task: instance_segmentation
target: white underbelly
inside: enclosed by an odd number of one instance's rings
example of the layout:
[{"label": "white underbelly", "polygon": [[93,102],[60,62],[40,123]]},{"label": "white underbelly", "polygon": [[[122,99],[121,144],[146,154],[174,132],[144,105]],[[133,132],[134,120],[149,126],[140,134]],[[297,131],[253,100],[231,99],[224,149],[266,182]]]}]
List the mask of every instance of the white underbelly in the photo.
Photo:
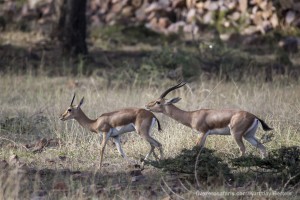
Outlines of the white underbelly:
[{"label": "white underbelly", "polygon": [[135,131],[135,127],[133,123],[130,123],[130,124],[122,126],[120,126],[112,128],[112,133],[111,135],[112,137],[120,135],[124,133],[129,132]]},{"label": "white underbelly", "polygon": [[224,128],[211,129],[209,132],[209,135],[230,135],[230,128],[228,127],[226,127]]}]

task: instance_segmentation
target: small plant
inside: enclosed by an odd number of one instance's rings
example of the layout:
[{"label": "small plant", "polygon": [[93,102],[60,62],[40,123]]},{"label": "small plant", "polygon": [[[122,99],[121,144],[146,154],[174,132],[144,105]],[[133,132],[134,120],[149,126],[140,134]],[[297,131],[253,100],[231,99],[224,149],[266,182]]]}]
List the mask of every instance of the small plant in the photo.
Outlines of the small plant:
[{"label": "small plant", "polygon": [[[205,181],[209,178],[214,177],[225,178],[225,180],[229,180],[233,177],[230,169],[228,165],[224,163],[222,159],[215,155],[213,150],[205,148],[201,149],[200,147],[196,146],[191,149],[183,149],[178,155],[173,158],[169,158],[158,161],[148,162],[152,166],[163,169],[163,171],[170,172],[176,172],[180,173],[189,174],[191,179],[194,179],[195,172],[197,172],[198,178],[203,181]],[[198,156],[199,152],[201,154]],[[197,166],[195,165],[197,161]]]},{"label": "small plant", "polygon": [[288,183],[293,185],[299,183],[300,179],[300,146],[292,146],[290,147],[284,147],[274,150],[270,152],[268,157],[264,159],[255,156],[251,156],[236,158],[231,160],[234,167],[242,167],[251,168],[255,167],[255,170],[259,173],[266,173],[274,175],[283,180],[284,183]]}]

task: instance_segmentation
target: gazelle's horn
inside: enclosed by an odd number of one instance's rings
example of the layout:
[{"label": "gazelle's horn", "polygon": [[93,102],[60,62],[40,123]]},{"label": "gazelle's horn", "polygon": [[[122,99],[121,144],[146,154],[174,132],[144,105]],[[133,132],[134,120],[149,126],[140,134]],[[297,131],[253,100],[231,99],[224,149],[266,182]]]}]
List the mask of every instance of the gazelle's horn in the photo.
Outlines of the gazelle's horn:
[{"label": "gazelle's horn", "polygon": [[75,98],[76,94],[74,93],[70,106],[72,106]]},{"label": "gazelle's horn", "polygon": [[181,82],[176,85],[170,88],[163,92],[160,96],[160,98],[164,98],[167,94],[173,90],[177,89],[185,85],[187,83],[185,82]]}]

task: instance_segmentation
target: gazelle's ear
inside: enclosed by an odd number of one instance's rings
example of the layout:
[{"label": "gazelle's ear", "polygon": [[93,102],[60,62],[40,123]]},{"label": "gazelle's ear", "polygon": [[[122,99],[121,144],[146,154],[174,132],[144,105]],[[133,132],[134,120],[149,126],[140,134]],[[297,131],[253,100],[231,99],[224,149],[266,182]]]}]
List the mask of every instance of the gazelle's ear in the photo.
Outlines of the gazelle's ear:
[{"label": "gazelle's ear", "polygon": [[81,106],[84,102],[84,96],[80,101],[79,105],[78,106],[79,109]]},{"label": "gazelle's ear", "polygon": [[174,98],[173,98],[169,100],[164,104],[166,105],[173,104],[178,102],[182,99],[180,97],[176,97]]}]

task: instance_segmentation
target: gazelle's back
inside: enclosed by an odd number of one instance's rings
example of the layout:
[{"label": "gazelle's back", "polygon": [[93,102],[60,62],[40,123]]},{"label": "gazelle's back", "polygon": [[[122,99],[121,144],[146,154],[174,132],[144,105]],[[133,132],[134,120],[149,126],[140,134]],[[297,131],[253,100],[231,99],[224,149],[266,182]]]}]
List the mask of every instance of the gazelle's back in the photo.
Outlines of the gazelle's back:
[{"label": "gazelle's back", "polygon": [[102,114],[100,117],[102,118],[106,118],[107,123],[108,123],[113,127],[121,126],[132,123],[135,124],[137,119],[138,118],[142,116],[142,119],[148,118],[151,119],[155,117],[153,113],[144,109],[138,108],[123,108],[125,109],[120,109],[120,110]]}]

